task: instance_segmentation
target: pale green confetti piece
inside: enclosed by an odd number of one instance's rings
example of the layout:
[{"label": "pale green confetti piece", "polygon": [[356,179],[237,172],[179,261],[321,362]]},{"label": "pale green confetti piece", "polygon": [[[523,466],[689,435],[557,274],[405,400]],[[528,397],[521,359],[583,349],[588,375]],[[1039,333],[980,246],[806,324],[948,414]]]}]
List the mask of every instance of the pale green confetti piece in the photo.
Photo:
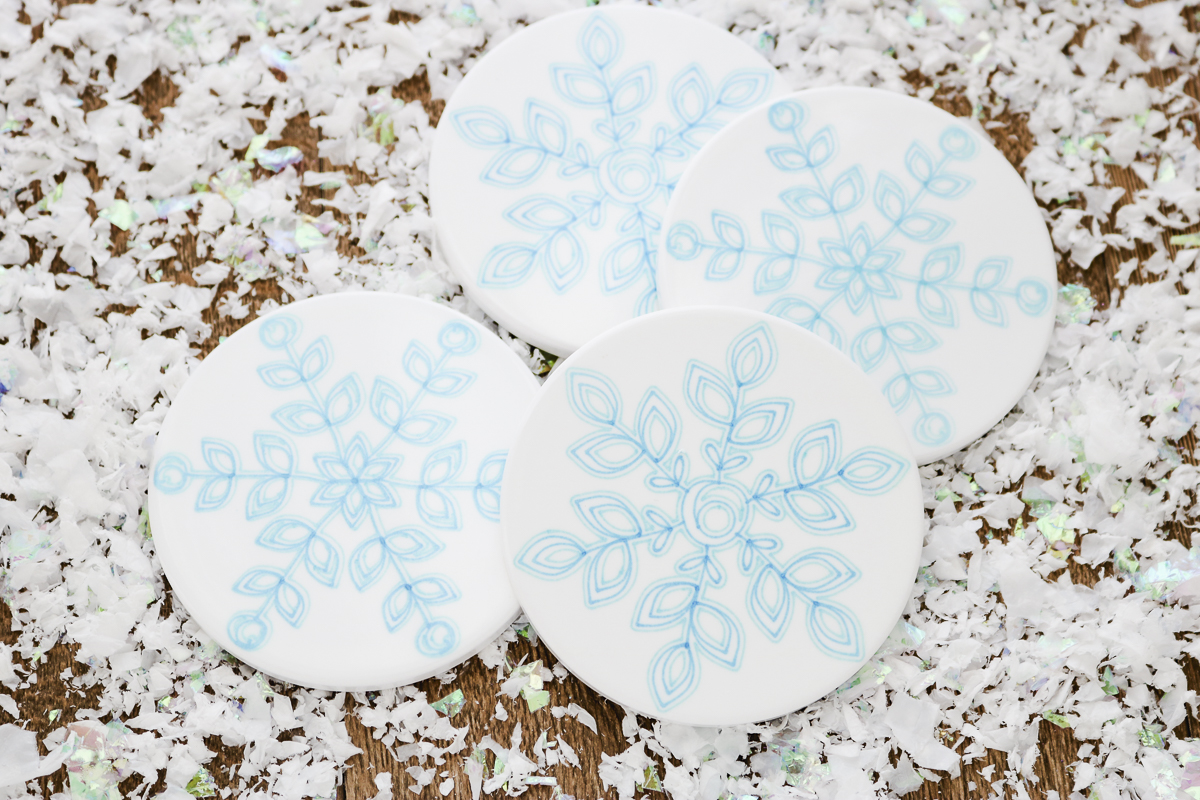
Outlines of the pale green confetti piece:
[{"label": "pale green confetti piece", "polygon": [[938,0],[938,7],[944,17],[955,25],[962,25],[966,18],[966,13],[956,0]]},{"label": "pale green confetti piece", "polygon": [[69,737],[62,747],[65,754],[64,763],[68,773],[68,786],[72,800],[121,800],[122,796],[118,787],[119,782],[132,771],[126,758],[128,729],[119,722],[113,721],[105,725],[92,721],[74,723],[68,726]]},{"label": "pale green confetti piece", "polygon": [[531,691],[526,688],[522,693],[527,703],[530,712],[534,712],[548,705],[550,701],[550,696],[548,690]]},{"label": "pale green confetti piece", "polygon": [[303,158],[303,153],[296,146],[285,146],[276,149],[264,150],[256,154],[257,163],[271,172],[278,172],[291,165],[299,163]]},{"label": "pale green confetti piece", "polygon": [[1114,564],[1117,571],[1131,575],[1138,572],[1140,564],[1130,548],[1126,547],[1114,553]]},{"label": "pale green confetti piece", "polygon": [[1019,539],[1023,540],[1027,537],[1023,520],[1024,519],[1018,518],[1013,529],[1013,534]]},{"label": "pale green confetti piece", "polygon": [[148,507],[143,507],[139,515],[138,532],[145,540],[152,538],[149,516]]},{"label": "pale green confetti piece", "polygon": [[1159,600],[1166,598],[1179,586],[1200,574],[1200,549],[1192,548],[1187,559],[1175,561],[1164,561],[1132,574],[1133,583],[1136,591],[1149,593],[1152,599]]},{"label": "pale green confetti piece", "polygon": [[449,717],[453,717],[461,711],[465,703],[463,690],[459,689],[446,696],[430,704],[431,708],[443,715]]},{"label": "pale green confetti piece", "polygon": [[1070,543],[1074,542],[1076,532],[1068,526],[1070,519],[1069,515],[1061,513],[1043,517],[1037,521],[1037,528],[1049,543],[1065,542]]},{"label": "pale green confetti piece", "polygon": [[205,767],[201,766],[198,771],[189,782],[186,787],[186,790],[191,796],[203,798],[216,796],[217,792],[217,787],[215,781],[210,773]]},{"label": "pale green confetti piece", "polygon": [[1187,248],[1200,247],[1200,234],[1193,233],[1191,234],[1183,234],[1171,236],[1169,242],[1173,245],[1182,246]]},{"label": "pale green confetti piece", "polygon": [[1119,689],[1114,682],[1114,678],[1111,667],[1106,666],[1101,676],[1102,688],[1105,695],[1114,696],[1119,693]]},{"label": "pale green confetti piece", "polygon": [[173,700],[172,696],[164,696],[157,701],[156,706],[160,712],[168,710]]},{"label": "pale green confetti piece", "polygon": [[1041,715],[1044,719],[1061,728],[1073,728],[1073,723],[1068,718],[1060,714],[1047,710]]},{"label": "pale green confetti piece", "polygon": [[1096,306],[1096,302],[1087,287],[1075,284],[1068,284],[1061,287],[1059,291],[1059,298],[1061,306],[1057,314],[1057,319],[1061,324],[1082,323],[1088,323]]},{"label": "pale green confetti piece", "polygon": [[780,755],[780,767],[785,777],[787,785],[810,789],[823,780],[830,772],[828,765],[822,764],[819,757],[806,749],[800,739],[781,744],[769,744],[767,749]]},{"label": "pale green confetti piece", "polygon": [[947,487],[940,487],[935,492],[935,500],[939,502],[948,499],[952,500],[954,502],[960,502],[962,498]]},{"label": "pale green confetti piece", "polygon": [[25,124],[21,121],[13,118],[8,118],[0,128],[0,133],[6,133],[21,130]]},{"label": "pale green confetti piece", "polygon": [[1177,176],[1177,172],[1173,160],[1168,157],[1164,157],[1160,163],[1156,178],[1156,182],[1165,183],[1173,181]]},{"label": "pale green confetti piece", "polygon": [[48,722],[51,724],[55,723],[61,715],[61,709],[51,709],[47,714]]},{"label": "pale green confetti piece", "polygon": [[249,190],[251,183],[249,172],[243,167],[239,166],[232,166],[216,174],[210,182],[213,191],[217,192],[234,204]]},{"label": "pale green confetti piece", "polygon": [[662,792],[662,784],[655,765],[651,764],[644,768],[642,779],[635,784],[638,791]]},{"label": "pale green confetti piece", "polygon": [[206,684],[206,679],[204,673],[201,671],[195,671],[190,674],[189,678],[191,687],[194,692],[198,693],[202,691]]},{"label": "pale green confetti piece", "polygon": [[450,17],[466,25],[473,25],[478,24],[480,20],[474,7],[468,3],[462,3],[448,13]]},{"label": "pale green confetti piece", "polygon": [[927,27],[927,18],[923,9],[919,9],[915,12],[907,16],[907,21],[910,26],[915,29],[921,29]]},{"label": "pale green confetti piece", "polygon": [[1149,111],[1145,111],[1134,115],[1135,124],[1140,128],[1144,128],[1148,121]]},{"label": "pale green confetti piece", "polygon": [[775,35],[768,32],[762,32],[758,38],[757,45],[758,49],[765,52],[769,52],[774,50],[776,46],[777,40]]},{"label": "pale green confetti piece", "polygon": [[64,188],[62,183],[57,183],[52,191],[49,195],[43,197],[35,206],[35,210],[39,212],[46,212],[51,204],[59,200],[63,194]]},{"label": "pale green confetti piece", "polygon": [[111,224],[124,231],[128,231],[136,221],[138,216],[130,204],[124,200],[116,200],[113,204],[99,212],[99,216],[108,220]]},{"label": "pale green confetti piece", "polygon": [[1158,749],[1162,749],[1164,745],[1162,734],[1163,726],[1158,724],[1151,724],[1139,731],[1139,741],[1143,746]]},{"label": "pale green confetti piece", "polygon": [[252,163],[265,148],[271,137],[267,134],[258,134],[252,138],[248,146],[244,159],[244,163]]}]

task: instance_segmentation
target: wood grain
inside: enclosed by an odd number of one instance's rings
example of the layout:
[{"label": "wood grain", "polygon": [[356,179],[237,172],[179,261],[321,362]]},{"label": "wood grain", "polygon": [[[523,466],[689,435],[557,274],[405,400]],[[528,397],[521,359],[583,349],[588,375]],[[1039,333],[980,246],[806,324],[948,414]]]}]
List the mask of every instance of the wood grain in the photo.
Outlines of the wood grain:
[{"label": "wood grain", "polygon": [[[619,753],[628,746],[621,727],[625,712],[571,677],[547,684],[553,706],[577,703],[595,716],[596,733],[569,717],[555,719],[548,708],[531,713],[521,699],[499,698],[497,676],[474,658],[459,668],[448,685],[431,678],[417,686],[431,701],[461,689],[467,701],[452,723],[470,728],[466,750],[448,758],[438,769],[456,780],[450,798],[471,797],[463,760],[485,733],[506,745],[517,722],[522,726],[526,753],[540,732],[569,743],[578,755],[582,767],[550,769],[562,792],[577,798],[615,798],[615,792],[606,792],[596,774],[603,755]],[[77,710],[94,706],[99,689],[73,690],[61,676],[66,671],[81,675],[88,668],[74,660],[75,646],[61,643],[40,656],[34,685],[14,694],[28,727],[43,735],[75,719]],[[385,770],[394,776],[396,797],[409,796],[407,769],[417,762],[398,762],[388,747],[376,740],[354,712],[346,715],[349,734],[363,753],[351,759],[339,790],[340,800],[361,800],[376,795],[375,776]],[[1075,760],[1080,744],[1069,731],[1047,723],[1039,727],[1040,754],[1035,770],[1037,782],[1026,787],[1032,797],[1044,797],[1051,789],[1066,799],[1073,785],[1067,766]],[[1084,271],[1059,254],[1059,281],[1086,285],[1102,309],[1119,297],[1116,266],[1131,257],[1147,259],[1150,249],[1141,245],[1135,252],[1107,251]],[[965,766],[959,778],[929,782],[908,797],[921,799],[982,797],[989,794],[982,770],[993,765],[992,780],[1003,773],[1008,758],[1004,753],[989,750],[985,757]],[[296,145],[305,155],[298,169],[347,172],[355,184],[365,181],[367,176],[318,156],[318,135],[305,114],[292,119],[272,146]],[[213,334],[200,348],[205,355],[224,337],[254,319],[264,300],[289,301],[273,281],[258,281],[246,299],[252,313],[242,321],[218,316],[214,308],[204,312]],[[989,131],[996,145],[1018,170],[1035,143],[1021,115],[1003,114]],[[161,122],[163,109],[172,105],[178,93],[168,74],[154,73],[136,95],[148,120]],[[445,103],[431,99],[427,77],[423,72],[393,88],[394,97],[421,102],[435,125]],[[164,265],[164,280],[193,284],[191,272],[199,263],[193,238],[186,233],[175,242],[180,259],[171,267]],[[207,765],[220,787],[236,785],[232,778],[242,759],[241,749],[208,742],[216,757]],[[512,664],[537,660],[552,666],[556,661],[546,646],[521,639],[509,649]],[[1128,193],[1100,226],[1111,233],[1116,212],[1141,185],[1131,170],[1109,169],[1110,182]],[[966,99],[939,87],[931,101],[958,116],[970,115],[971,107]],[[314,202],[331,196],[317,187],[305,187],[299,207],[315,215],[325,210]],[[0,602],[0,640],[12,645],[17,638],[9,608]],[[40,780],[44,797],[64,789],[64,770]],[[1096,574],[1071,560],[1071,578],[1078,583],[1093,583]],[[1200,690],[1200,665],[1189,659],[1184,666],[1191,689]],[[1200,736],[1200,720],[1189,716],[1176,732],[1183,736]],[[1178,444],[1186,459],[1194,464],[1194,437],[1190,434]],[[339,253],[348,257],[362,253],[348,237],[339,242]],[[552,787],[533,787],[525,796],[541,800],[553,796]],[[1177,76],[1156,71],[1149,78],[1160,86]],[[915,74],[908,77],[915,89],[932,83],[932,79]],[[367,698],[346,698],[348,712],[372,701]],[[500,723],[493,716],[498,701],[508,710],[508,719]],[[125,249],[124,235],[114,236],[113,252]],[[232,278],[218,287],[218,295],[236,287]],[[395,15],[392,24],[416,21],[411,15]],[[436,797],[437,780],[420,796]],[[1186,541],[1186,532],[1178,525],[1172,535]],[[1195,97],[1198,83],[1193,76],[1188,89]],[[1134,282],[1145,279],[1140,269],[1133,276]],[[652,721],[642,718],[637,724],[648,728]],[[276,684],[276,691],[287,692],[289,687]],[[88,175],[96,182],[94,167]],[[52,721],[54,710],[62,714]]]}]

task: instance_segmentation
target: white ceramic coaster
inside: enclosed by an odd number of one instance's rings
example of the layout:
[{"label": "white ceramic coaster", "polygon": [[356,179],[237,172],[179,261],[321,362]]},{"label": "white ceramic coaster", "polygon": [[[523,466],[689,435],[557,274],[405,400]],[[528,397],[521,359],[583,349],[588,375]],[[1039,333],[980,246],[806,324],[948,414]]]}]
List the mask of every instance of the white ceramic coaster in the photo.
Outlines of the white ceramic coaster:
[{"label": "white ceramic coaster", "polygon": [[641,6],[612,6],[555,15],[511,37],[479,61],[455,90],[441,118],[430,161],[430,196],[440,249],[470,297],[509,330],[545,351],[565,356],[610,326],[655,308],[654,269],[663,211],[684,164],[713,133],[741,112],[782,93],[773,68],[757,52],[727,32],[689,15]]},{"label": "white ceramic coaster", "polygon": [[840,352],[799,327],[755,311],[711,307],[663,311],[622,324],[583,347],[548,378],[510,454],[502,497],[502,520],[509,567],[519,602],[547,644],[571,671],[598,691],[643,713],[690,725],[725,725],[774,718],[821,697],[849,678],[888,636],[912,591],[925,526],[917,471],[897,419],[863,373]]},{"label": "white ceramic coaster", "polygon": [[1055,257],[1042,215],[1021,178],[998,151],[961,121],[927,103],[881,90],[841,88],[802,92],[749,113],[708,144],[682,177],[667,215],[668,234],[660,255],[659,290],[664,307],[717,304],[762,310],[801,325],[844,350],[869,373],[902,420],[920,464],[942,458],[978,438],[1010,410],[1034,378],[1048,346],[1054,319]]},{"label": "white ceramic coaster", "polygon": [[451,668],[492,639],[519,611],[504,571],[499,531],[499,491],[507,451],[537,389],[537,381],[514,353],[487,329],[453,310],[411,297],[355,292],[301,301],[253,322],[222,343],[198,368],[174,400],[156,443],[149,503],[152,534],[172,588],[203,629],[231,653],[276,678],[315,688],[365,690],[405,684]]}]

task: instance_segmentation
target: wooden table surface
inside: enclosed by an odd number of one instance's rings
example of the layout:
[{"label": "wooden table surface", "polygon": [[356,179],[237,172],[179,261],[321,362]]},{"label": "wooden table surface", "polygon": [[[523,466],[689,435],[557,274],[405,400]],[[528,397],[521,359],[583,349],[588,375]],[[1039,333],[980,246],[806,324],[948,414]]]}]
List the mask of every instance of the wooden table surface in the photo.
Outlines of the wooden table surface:
[{"label": "wooden table surface", "polygon": [[[596,718],[596,733],[569,717],[555,719],[548,708],[530,714],[523,700],[497,697],[499,686],[495,673],[475,658],[458,668],[454,682],[444,685],[434,678],[417,685],[433,701],[461,688],[467,702],[452,721],[456,727],[470,726],[467,750],[449,758],[443,769],[456,779],[451,798],[471,797],[462,759],[485,732],[506,745],[516,723],[523,725],[526,752],[542,729],[570,744],[578,754],[581,768],[559,766],[555,772],[562,792],[580,799],[617,796],[615,791],[605,791],[597,774],[602,755],[624,751],[623,710],[570,677],[547,684],[551,705],[579,704]],[[99,689],[76,690],[58,677],[68,667],[79,674],[87,668],[74,660],[75,644],[61,644],[50,649],[37,667],[37,683],[14,694],[27,726],[42,737],[76,718],[76,711],[94,706]],[[405,769],[417,761],[398,763],[353,711],[363,700],[346,698],[346,724],[353,742],[365,752],[352,758],[338,791],[338,798],[372,798],[377,792],[373,776],[382,771],[392,772],[397,797],[410,796]],[[1035,770],[1038,780],[1026,788],[1036,798],[1053,789],[1065,800],[1071,792],[1072,776],[1067,771],[1082,743],[1067,729],[1044,723],[1040,727],[1040,753]],[[1117,265],[1135,256],[1143,262],[1152,252],[1141,245],[1135,253],[1110,249],[1082,271],[1059,254],[1059,281],[1087,286],[1101,310],[1120,298]],[[1002,775],[1007,762],[1007,754],[989,750],[986,757],[965,766],[959,778],[928,782],[907,798],[982,798],[987,781],[979,773],[991,764]],[[341,170],[353,175],[352,183],[366,180],[362,174],[317,156],[318,133],[301,113],[268,148],[294,144],[304,153],[303,169],[323,171]],[[1022,115],[1004,114],[990,132],[997,146],[1017,169],[1034,145]],[[161,109],[173,105],[179,91],[166,75],[156,71],[135,95],[149,121],[162,121]],[[217,755],[207,766],[219,787],[237,786],[231,775],[242,762],[242,747],[226,747],[214,736],[206,744]],[[445,103],[431,100],[426,75],[422,73],[392,88],[395,97],[420,101],[435,124]],[[195,284],[190,273],[199,263],[191,233],[173,241],[180,258],[176,270],[164,265],[164,280]],[[213,305],[204,315],[213,332],[201,349],[207,354],[218,341],[254,318],[254,313],[242,320],[219,317]],[[508,650],[511,661],[539,659],[549,666],[555,661],[546,647],[521,639]],[[268,280],[254,283],[254,292],[245,299],[254,311],[267,299],[285,300],[278,285]],[[958,116],[970,115],[969,101],[939,88],[932,102]],[[1108,166],[1109,183],[1133,193],[1144,186],[1131,170]],[[333,195],[317,187],[305,187],[300,209],[317,216],[326,209],[312,202]],[[0,641],[13,645],[17,639],[8,607],[0,602]],[[1094,571],[1072,559],[1068,563],[1073,582],[1091,585],[1098,579]],[[40,780],[44,796],[65,789],[65,769]],[[1189,658],[1183,665],[1191,689],[1200,691],[1200,664]],[[1146,79],[1154,86],[1163,86],[1179,77],[1175,71],[1155,69]],[[1175,732],[1181,736],[1200,737],[1200,720],[1190,715]],[[1101,223],[1103,232],[1113,232],[1116,213],[1129,199],[1127,194]],[[1189,433],[1178,445],[1186,461],[1193,463],[1194,436]],[[339,251],[347,257],[363,253],[347,238],[340,240]],[[534,786],[525,796],[540,799],[552,797],[553,788]],[[112,252],[124,252],[126,235],[114,229]],[[498,698],[508,710],[508,719],[500,723],[493,716]],[[1191,97],[1200,98],[1200,83],[1193,74],[1186,88]],[[1190,545],[1187,532],[1177,525],[1170,535]],[[908,78],[916,89],[931,82],[916,73]],[[418,18],[393,12],[393,23],[402,24]],[[101,106],[102,101],[84,97],[85,111]],[[232,277],[218,287],[218,296],[236,285]],[[121,785],[129,793],[140,780],[134,776]],[[1147,278],[1139,267],[1129,280],[1139,283]],[[1188,28],[1197,30],[1194,9],[1188,14]],[[437,797],[435,781],[421,796]],[[286,695],[292,689],[274,682],[273,689]],[[98,186],[96,170],[90,165],[87,175]],[[35,248],[28,263],[35,264],[42,254]],[[65,272],[66,266],[58,260],[52,270]],[[61,716],[51,722],[50,711],[61,710]],[[266,175],[256,166],[255,178]],[[27,204],[37,203],[39,192]],[[0,710],[0,723],[8,716]],[[651,720],[639,719],[644,728]]]}]

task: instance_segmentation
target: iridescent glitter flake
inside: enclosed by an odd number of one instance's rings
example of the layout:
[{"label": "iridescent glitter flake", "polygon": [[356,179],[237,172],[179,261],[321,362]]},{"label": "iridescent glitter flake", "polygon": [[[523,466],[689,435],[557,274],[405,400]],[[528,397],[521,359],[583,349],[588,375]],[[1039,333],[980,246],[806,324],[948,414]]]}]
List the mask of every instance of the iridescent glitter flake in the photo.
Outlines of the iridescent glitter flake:
[{"label": "iridescent glitter flake", "polygon": [[1057,319],[1061,324],[1080,323],[1089,323],[1093,312],[1096,306],[1096,302],[1087,287],[1075,284],[1068,284],[1061,287],[1059,291],[1060,307],[1057,314]]},{"label": "iridescent glitter flake", "polygon": [[128,751],[127,741],[130,731],[119,722],[115,721],[104,724],[94,721],[75,722],[68,727],[68,739],[62,746],[62,751],[66,754],[64,762],[67,769],[70,793],[74,800],[121,800],[122,796],[118,788],[120,781],[132,772],[127,759]]},{"label": "iridescent glitter flake", "polygon": [[214,779],[210,772],[205,768],[201,766],[195,775],[189,782],[186,787],[186,791],[194,797],[203,798],[212,797],[217,794],[217,787]]},{"label": "iridescent glitter flake", "polygon": [[303,160],[303,152],[298,148],[291,145],[278,148],[261,150],[256,156],[257,163],[264,168],[272,172],[278,172],[290,165],[297,164]]},{"label": "iridescent glitter flake", "polygon": [[439,713],[447,717],[453,717],[461,711],[465,703],[464,692],[459,689],[446,696],[430,704],[430,707]]},{"label": "iridescent glitter flake", "polygon": [[108,220],[113,225],[123,231],[128,231],[136,221],[138,216],[129,203],[124,200],[115,200],[111,205],[99,212],[99,216]]}]

